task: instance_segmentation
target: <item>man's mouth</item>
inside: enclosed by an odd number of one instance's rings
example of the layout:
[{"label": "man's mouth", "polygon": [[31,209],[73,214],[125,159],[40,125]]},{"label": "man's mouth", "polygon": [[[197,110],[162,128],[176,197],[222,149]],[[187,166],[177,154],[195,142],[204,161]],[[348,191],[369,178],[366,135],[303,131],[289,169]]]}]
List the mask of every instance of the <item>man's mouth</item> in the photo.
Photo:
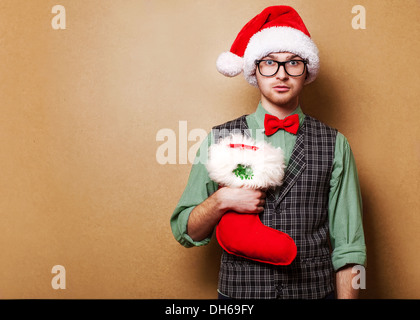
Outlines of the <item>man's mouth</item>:
[{"label": "man's mouth", "polygon": [[272,88],[278,92],[286,92],[290,90],[290,87],[282,85],[277,85],[279,86],[275,86]]}]

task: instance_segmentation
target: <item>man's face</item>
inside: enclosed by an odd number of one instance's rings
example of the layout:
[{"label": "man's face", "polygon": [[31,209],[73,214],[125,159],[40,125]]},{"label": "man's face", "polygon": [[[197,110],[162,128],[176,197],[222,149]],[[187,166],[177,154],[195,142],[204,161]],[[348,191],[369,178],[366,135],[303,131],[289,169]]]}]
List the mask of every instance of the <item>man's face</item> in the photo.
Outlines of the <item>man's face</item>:
[{"label": "man's face", "polygon": [[[281,107],[285,107],[289,109],[298,105],[298,97],[303,88],[307,72],[306,67],[304,72],[302,75],[295,77],[288,75],[285,71],[284,66],[281,65],[277,73],[271,76],[265,76],[261,75],[257,66],[256,73],[256,78],[261,94],[261,98],[263,105],[268,103],[275,106]],[[304,60],[293,53],[285,52],[281,53],[272,53],[260,60],[273,60],[281,62],[292,60]],[[259,68],[263,68],[261,64]],[[288,70],[290,74],[289,68]]]}]

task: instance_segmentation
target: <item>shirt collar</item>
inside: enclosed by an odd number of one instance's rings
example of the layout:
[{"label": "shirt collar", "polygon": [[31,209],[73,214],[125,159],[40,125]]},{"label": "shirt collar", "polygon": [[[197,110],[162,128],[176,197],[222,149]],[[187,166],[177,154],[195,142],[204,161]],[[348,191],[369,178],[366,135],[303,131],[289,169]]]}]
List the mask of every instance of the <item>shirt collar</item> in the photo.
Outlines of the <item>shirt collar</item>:
[{"label": "shirt collar", "polygon": [[[264,122],[265,114],[270,114],[262,105],[260,100],[260,102],[255,113],[254,114],[254,118],[257,123],[259,128],[264,128]],[[301,126],[304,120],[305,116],[299,104],[298,107],[291,113],[288,116],[295,114],[299,114],[299,126]]]}]

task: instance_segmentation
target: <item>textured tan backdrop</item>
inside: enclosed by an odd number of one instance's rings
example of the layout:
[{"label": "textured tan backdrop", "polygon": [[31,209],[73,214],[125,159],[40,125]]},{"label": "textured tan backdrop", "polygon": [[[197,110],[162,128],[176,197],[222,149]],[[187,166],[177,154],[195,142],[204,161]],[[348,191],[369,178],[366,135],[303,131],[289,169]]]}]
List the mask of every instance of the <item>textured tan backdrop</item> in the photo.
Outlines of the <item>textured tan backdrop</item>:
[{"label": "textured tan backdrop", "polygon": [[[258,103],[258,91],[247,84],[242,76],[230,80],[216,72],[215,60],[222,51],[228,50],[239,29],[264,7],[275,4],[292,4],[301,15],[319,48],[322,66],[319,78],[303,91],[302,106],[306,112],[339,129],[350,141],[358,166],[364,202],[364,217],[368,252],[367,289],[361,293],[364,298],[420,298],[420,255],[420,212],[419,77],[420,2],[416,0],[371,0],[367,1],[303,0],[299,1],[189,0],[164,1],[96,0],[25,1],[19,0],[2,0],[0,4],[0,168],[0,298],[215,298],[220,250],[216,241],[203,248],[185,249],[174,241],[168,221],[187,181],[191,164],[159,165],[155,151],[164,143],[156,140],[157,131],[164,128],[172,129],[178,136],[179,121],[187,121],[188,132],[196,128],[208,131],[212,126],[253,111]],[[53,30],[51,9],[56,3],[66,7],[67,30]],[[66,290],[54,290],[51,285],[53,265],[63,265],[66,270]],[[353,5],[366,7],[366,30],[354,30],[351,25]]]}]

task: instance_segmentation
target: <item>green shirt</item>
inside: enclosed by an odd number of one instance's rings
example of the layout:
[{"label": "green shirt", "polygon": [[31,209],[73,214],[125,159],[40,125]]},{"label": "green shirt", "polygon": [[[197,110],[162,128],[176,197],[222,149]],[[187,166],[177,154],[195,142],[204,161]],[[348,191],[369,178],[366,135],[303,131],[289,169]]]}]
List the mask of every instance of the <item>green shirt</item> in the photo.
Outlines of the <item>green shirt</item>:
[{"label": "green shirt", "polygon": [[[332,248],[332,261],[335,271],[347,264],[357,264],[364,265],[366,261],[366,251],[362,219],[362,202],[356,166],[351,149],[347,140],[342,134],[338,133],[336,139],[335,151],[332,174],[330,182],[329,201],[328,207],[330,239]],[[178,242],[187,247],[200,246],[209,244],[211,237],[198,241],[192,240],[187,233],[187,225],[189,216],[194,207],[201,203],[217,190],[218,185],[210,179],[205,164],[208,146],[214,141],[210,133],[208,138],[203,142],[191,170],[187,185],[173,213],[170,221],[173,234]],[[260,103],[255,113],[251,114],[246,117],[247,124],[254,139],[263,139],[276,147],[280,147],[284,151],[285,163],[288,164],[297,136],[280,129],[274,134],[268,137],[264,135],[255,133],[263,131],[264,125],[264,117],[267,112]],[[292,114],[298,114],[301,126],[305,117],[299,106]]]}]

